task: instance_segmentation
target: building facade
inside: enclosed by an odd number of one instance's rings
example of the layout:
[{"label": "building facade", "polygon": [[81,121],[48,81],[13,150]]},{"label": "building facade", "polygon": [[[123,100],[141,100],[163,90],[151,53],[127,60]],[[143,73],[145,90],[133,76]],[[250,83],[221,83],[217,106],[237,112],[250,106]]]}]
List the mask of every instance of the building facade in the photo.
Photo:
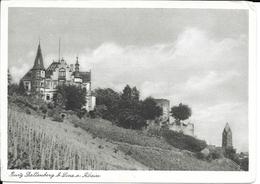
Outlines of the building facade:
[{"label": "building facade", "polygon": [[232,132],[230,127],[228,123],[226,123],[225,127],[222,134],[222,148],[225,149],[229,148],[233,148],[232,141]]},{"label": "building facade", "polygon": [[53,61],[45,70],[42,54],[40,43],[39,43],[33,67],[29,70],[21,80],[23,83],[26,90],[28,94],[33,94],[38,96],[47,102],[52,102],[56,94],[57,88],[60,85],[75,85],[85,90],[86,94],[86,103],[83,108],[89,111],[94,110],[95,104],[95,98],[92,94],[91,87],[91,71],[80,71],[80,66],[79,61],[77,56],[75,64],[69,64],[62,58],[57,61]]}]

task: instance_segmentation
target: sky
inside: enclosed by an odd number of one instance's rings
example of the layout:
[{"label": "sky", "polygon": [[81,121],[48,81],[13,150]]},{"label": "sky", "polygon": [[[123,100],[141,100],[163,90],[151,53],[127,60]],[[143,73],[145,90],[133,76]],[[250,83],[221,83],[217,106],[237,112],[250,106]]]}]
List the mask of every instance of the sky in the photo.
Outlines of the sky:
[{"label": "sky", "polygon": [[114,9],[36,8],[9,8],[9,44],[8,48],[9,68],[14,81],[17,82],[33,65],[39,39],[41,44],[45,67],[58,58],[59,37],[61,41],[61,55],[67,63],[74,64],[77,56],[79,56],[80,70],[92,70],[92,84],[93,88],[99,87],[104,88],[109,87],[120,92],[126,84],[137,87],[140,91],[142,98],[149,97],[170,99],[171,107],[180,103],[189,105],[192,109],[192,114],[189,121],[195,124],[195,134],[199,139],[204,139],[210,144],[220,146],[222,133],[225,123],[229,122],[233,135],[233,144],[237,151],[248,151],[248,10],[186,9]]}]

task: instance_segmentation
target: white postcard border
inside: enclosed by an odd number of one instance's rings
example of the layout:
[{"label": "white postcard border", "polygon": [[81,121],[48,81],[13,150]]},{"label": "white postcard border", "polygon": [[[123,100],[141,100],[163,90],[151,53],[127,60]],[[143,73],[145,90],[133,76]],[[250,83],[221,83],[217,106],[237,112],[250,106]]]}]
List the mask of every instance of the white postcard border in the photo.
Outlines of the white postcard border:
[{"label": "white postcard border", "polygon": [[[210,2],[200,1],[202,2],[186,1],[123,1],[52,1],[7,1],[1,3],[1,64],[0,68],[1,86],[0,90],[1,90],[0,100],[1,112],[0,116],[1,120],[1,181],[8,181],[31,182],[154,182],[164,183],[168,182],[175,183],[224,183],[246,183],[255,181],[256,167],[256,118],[257,114],[256,109],[256,86],[257,82],[256,77],[257,72],[256,57],[256,11],[253,4],[248,2],[218,2],[214,1]],[[249,99],[248,103],[249,111],[248,117],[249,121],[249,171],[174,171],[91,171],[74,171],[70,170],[66,171],[38,170],[8,170],[7,167],[7,79],[8,57],[8,7],[42,7],[79,8],[187,8],[210,9],[249,9],[249,83]],[[38,172],[43,174],[46,172],[50,174],[56,175],[60,172],[67,172],[70,174],[79,175],[81,176],[88,172],[89,177],[67,177],[63,178],[59,177],[53,177],[51,180],[49,176],[36,177],[10,177],[12,172],[21,173],[25,175],[28,171],[33,173]],[[101,177],[91,177],[98,174]]]}]

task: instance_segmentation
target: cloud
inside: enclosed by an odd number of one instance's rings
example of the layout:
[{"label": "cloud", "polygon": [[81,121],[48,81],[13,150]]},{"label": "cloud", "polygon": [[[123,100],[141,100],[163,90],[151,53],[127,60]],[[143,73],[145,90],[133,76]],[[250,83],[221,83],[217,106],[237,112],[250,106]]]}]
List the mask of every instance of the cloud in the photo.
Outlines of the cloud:
[{"label": "cloud", "polygon": [[24,60],[19,60],[18,63],[20,64],[11,67],[10,69],[10,73],[12,77],[13,82],[18,83],[19,83],[20,79],[29,71],[30,67],[31,69],[30,65],[24,62],[22,61]]}]

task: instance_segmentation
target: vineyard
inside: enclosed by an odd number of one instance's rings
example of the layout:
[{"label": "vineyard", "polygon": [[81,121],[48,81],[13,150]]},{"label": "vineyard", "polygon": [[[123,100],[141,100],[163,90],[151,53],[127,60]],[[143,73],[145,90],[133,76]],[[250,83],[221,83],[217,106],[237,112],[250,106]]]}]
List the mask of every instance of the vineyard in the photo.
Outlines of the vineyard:
[{"label": "vineyard", "polygon": [[101,170],[112,169],[114,168],[109,168],[107,163],[96,158],[96,156],[88,152],[87,147],[71,137],[68,137],[66,132],[61,129],[57,131],[53,126],[46,121],[20,112],[9,109],[8,114],[8,169],[57,169],[61,170],[65,169],[76,170],[74,169],[87,170],[89,169],[94,170]]},{"label": "vineyard", "polygon": [[193,153],[189,151],[177,148],[168,143],[164,138],[148,135],[145,132],[121,128],[108,121],[101,119],[90,119],[88,118],[80,119],[73,115],[68,115],[63,122],[54,121],[49,117],[44,118],[38,112],[31,110],[30,114],[26,114],[26,109],[14,103],[10,103],[8,110],[8,169],[29,169],[52,170],[239,170],[239,168],[227,159],[220,159],[210,162],[197,159]]}]

